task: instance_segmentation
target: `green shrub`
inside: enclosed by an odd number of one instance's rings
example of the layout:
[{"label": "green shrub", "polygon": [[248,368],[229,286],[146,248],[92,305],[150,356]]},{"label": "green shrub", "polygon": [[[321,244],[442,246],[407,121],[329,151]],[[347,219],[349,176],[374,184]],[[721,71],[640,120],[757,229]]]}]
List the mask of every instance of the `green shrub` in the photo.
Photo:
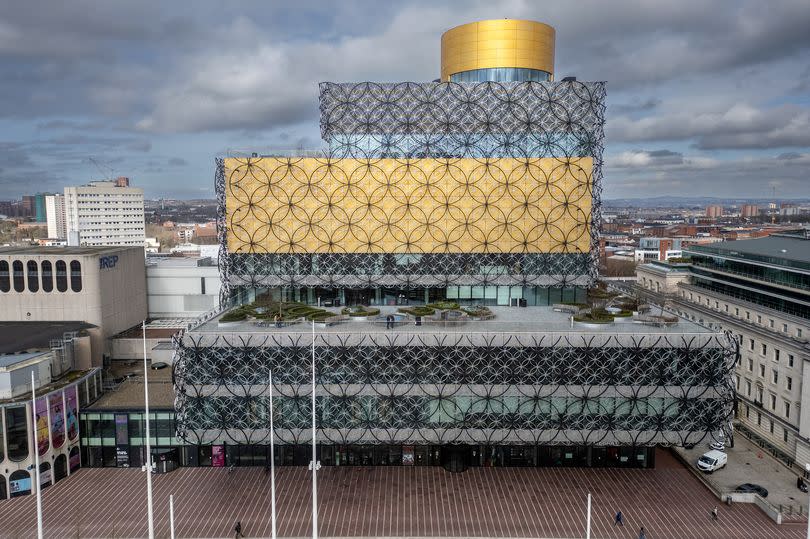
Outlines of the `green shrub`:
[{"label": "green shrub", "polygon": [[619,317],[623,318],[630,317],[634,314],[631,310],[623,310],[617,313],[611,313],[611,316],[615,318],[615,317]]},{"label": "green shrub", "polygon": [[322,321],[335,315],[334,313],[322,310],[319,310],[306,316],[307,320],[311,321],[315,321],[317,322]]},{"label": "green shrub", "polygon": [[490,309],[484,306],[477,308],[461,308],[460,310],[470,316],[475,317],[483,317],[491,315],[492,313]]},{"label": "green shrub", "polygon": [[398,312],[409,314],[413,316],[428,316],[435,313],[435,309],[428,306],[415,306],[413,307],[409,307],[399,308]]},{"label": "green shrub", "polygon": [[248,315],[246,311],[241,309],[236,309],[226,313],[220,318],[219,322],[233,322],[246,320]]},{"label": "green shrub", "polygon": [[354,306],[350,307],[346,307],[341,310],[341,314],[356,317],[360,317],[375,316],[381,313],[379,309],[363,306]]},{"label": "green shrub", "polygon": [[450,310],[459,308],[459,303],[447,300],[436,302],[424,306],[435,310]]}]

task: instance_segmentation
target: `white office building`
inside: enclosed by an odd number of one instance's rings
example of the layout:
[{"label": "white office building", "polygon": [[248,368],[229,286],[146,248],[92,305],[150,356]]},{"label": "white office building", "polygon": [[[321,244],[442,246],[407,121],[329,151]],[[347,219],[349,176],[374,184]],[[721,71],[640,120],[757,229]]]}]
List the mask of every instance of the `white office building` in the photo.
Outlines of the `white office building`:
[{"label": "white office building", "polygon": [[144,246],[145,240],[144,201],[143,190],[139,188],[129,187],[129,180],[122,177],[112,181],[95,181],[83,186],[66,187],[64,191],[67,237],[70,246]]},{"label": "white office building", "polygon": [[58,194],[56,195],[49,195],[45,197],[46,211],[46,218],[48,230],[48,239],[67,239],[66,217],[65,208],[65,197]]}]

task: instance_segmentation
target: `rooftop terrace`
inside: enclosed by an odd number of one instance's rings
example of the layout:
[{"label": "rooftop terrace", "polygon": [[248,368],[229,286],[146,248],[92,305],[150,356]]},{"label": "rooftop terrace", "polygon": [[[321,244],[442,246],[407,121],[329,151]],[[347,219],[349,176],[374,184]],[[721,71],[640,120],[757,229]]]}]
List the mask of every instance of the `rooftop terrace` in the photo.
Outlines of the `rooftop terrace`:
[{"label": "rooftop terrace", "polygon": [[[707,336],[716,333],[710,329],[681,318],[676,325],[664,327],[646,325],[629,319],[608,324],[592,324],[572,323],[570,314],[556,311],[551,307],[489,307],[495,317],[489,320],[471,320],[445,323],[423,319],[422,325],[416,326],[413,317],[407,319],[393,306],[382,306],[379,315],[371,319],[360,319],[354,318],[331,325],[316,323],[315,330],[318,335],[329,334],[339,335],[354,334],[435,334],[439,335],[456,334],[461,335],[503,333],[528,335],[542,333],[581,335],[601,334],[606,335],[671,335],[698,334]],[[269,335],[312,334],[312,323],[304,321],[277,328],[270,319],[261,325],[255,320],[220,323],[221,314],[193,329],[191,333],[216,334],[258,334]],[[402,317],[393,329],[386,329],[385,317],[390,314]]]}]

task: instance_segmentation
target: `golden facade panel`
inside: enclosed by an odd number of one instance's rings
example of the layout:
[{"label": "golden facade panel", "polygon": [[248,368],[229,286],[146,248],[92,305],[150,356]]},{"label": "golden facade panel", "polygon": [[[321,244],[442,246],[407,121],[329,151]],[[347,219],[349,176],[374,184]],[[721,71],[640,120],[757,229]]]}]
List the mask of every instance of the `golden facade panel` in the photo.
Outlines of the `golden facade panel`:
[{"label": "golden facade panel", "polygon": [[263,158],[228,158],[224,160],[227,243],[229,253],[589,253],[591,238],[593,158],[589,157],[516,159],[512,158],[483,159],[469,158],[377,159]]},{"label": "golden facade panel", "polygon": [[534,21],[504,19],[474,22],[453,28],[444,33],[441,40],[441,79],[447,82],[452,74],[478,69],[506,67],[536,69],[554,75],[555,29],[549,25]]}]

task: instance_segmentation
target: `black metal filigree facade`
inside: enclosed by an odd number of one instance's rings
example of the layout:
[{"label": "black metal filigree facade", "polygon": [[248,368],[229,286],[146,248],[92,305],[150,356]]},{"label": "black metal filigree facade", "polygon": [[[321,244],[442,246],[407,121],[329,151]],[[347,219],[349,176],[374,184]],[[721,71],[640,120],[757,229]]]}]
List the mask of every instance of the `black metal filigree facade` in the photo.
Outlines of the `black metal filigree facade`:
[{"label": "black metal filigree facade", "polygon": [[[302,157],[282,158],[248,157],[239,159],[227,175],[224,159],[217,159],[216,187],[221,248],[220,261],[224,297],[231,287],[440,288],[455,285],[562,287],[591,285],[597,276],[598,234],[601,222],[601,194],[605,83],[568,81],[562,82],[466,83],[321,83],[320,88],[320,119],[322,136],[329,148],[318,157],[318,175],[301,167]],[[399,239],[392,249],[391,243],[375,242],[368,228],[341,214],[329,191],[319,199],[318,182],[324,171],[339,168],[348,161],[367,176],[393,162],[431,195],[431,204],[444,205],[443,219],[451,215],[454,229],[473,238],[468,242],[453,241],[435,212],[420,217],[410,194],[405,195],[395,211],[382,212],[383,201],[397,199],[391,173],[378,180],[387,192],[377,197],[357,187],[357,179],[347,178],[348,190],[370,214],[381,215],[374,228]],[[556,169],[566,169],[584,158],[590,165],[583,183],[560,188],[559,175],[539,170],[538,161],[553,160]],[[525,215],[531,215],[531,226],[517,227],[515,213],[499,212],[491,194],[497,190],[507,193],[518,208],[525,197]],[[275,224],[279,214],[260,211],[261,203],[270,195],[289,202],[288,214],[297,216],[296,226]],[[306,192],[298,201],[292,190],[278,192],[278,175],[267,174],[268,160],[273,160],[272,171],[286,168],[299,179]],[[454,165],[471,160],[494,179],[490,191],[471,187],[483,175]],[[450,177],[465,192],[453,198],[434,186]],[[297,231],[305,228],[319,239],[316,250],[305,247]],[[368,242],[362,252],[346,249],[340,242],[348,237]],[[430,232],[430,249],[415,249],[412,237]],[[521,182],[530,175],[532,187],[515,189],[515,170],[521,171]],[[307,213],[299,206],[306,200],[320,200],[321,206]],[[423,230],[401,232],[401,220],[417,223]],[[261,242],[278,230],[273,250]],[[475,229],[482,217],[493,217],[494,224]],[[328,218],[337,224],[330,229],[319,220]]]},{"label": "black metal filigree facade", "polygon": [[[734,391],[729,377],[737,355],[736,341],[723,335],[606,335],[410,334],[348,334],[317,334],[315,351],[318,442],[325,444],[401,444],[681,445],[699,442],[708,433],[729,429]],[[312,340],[308,334],[220,334],[190,333],[177,340],[175,374],[178,432],[189,443],[265,444],[269,442],[268,372],[273,369],[274,433],[277,444],[301,444],[311,440]]]}]

